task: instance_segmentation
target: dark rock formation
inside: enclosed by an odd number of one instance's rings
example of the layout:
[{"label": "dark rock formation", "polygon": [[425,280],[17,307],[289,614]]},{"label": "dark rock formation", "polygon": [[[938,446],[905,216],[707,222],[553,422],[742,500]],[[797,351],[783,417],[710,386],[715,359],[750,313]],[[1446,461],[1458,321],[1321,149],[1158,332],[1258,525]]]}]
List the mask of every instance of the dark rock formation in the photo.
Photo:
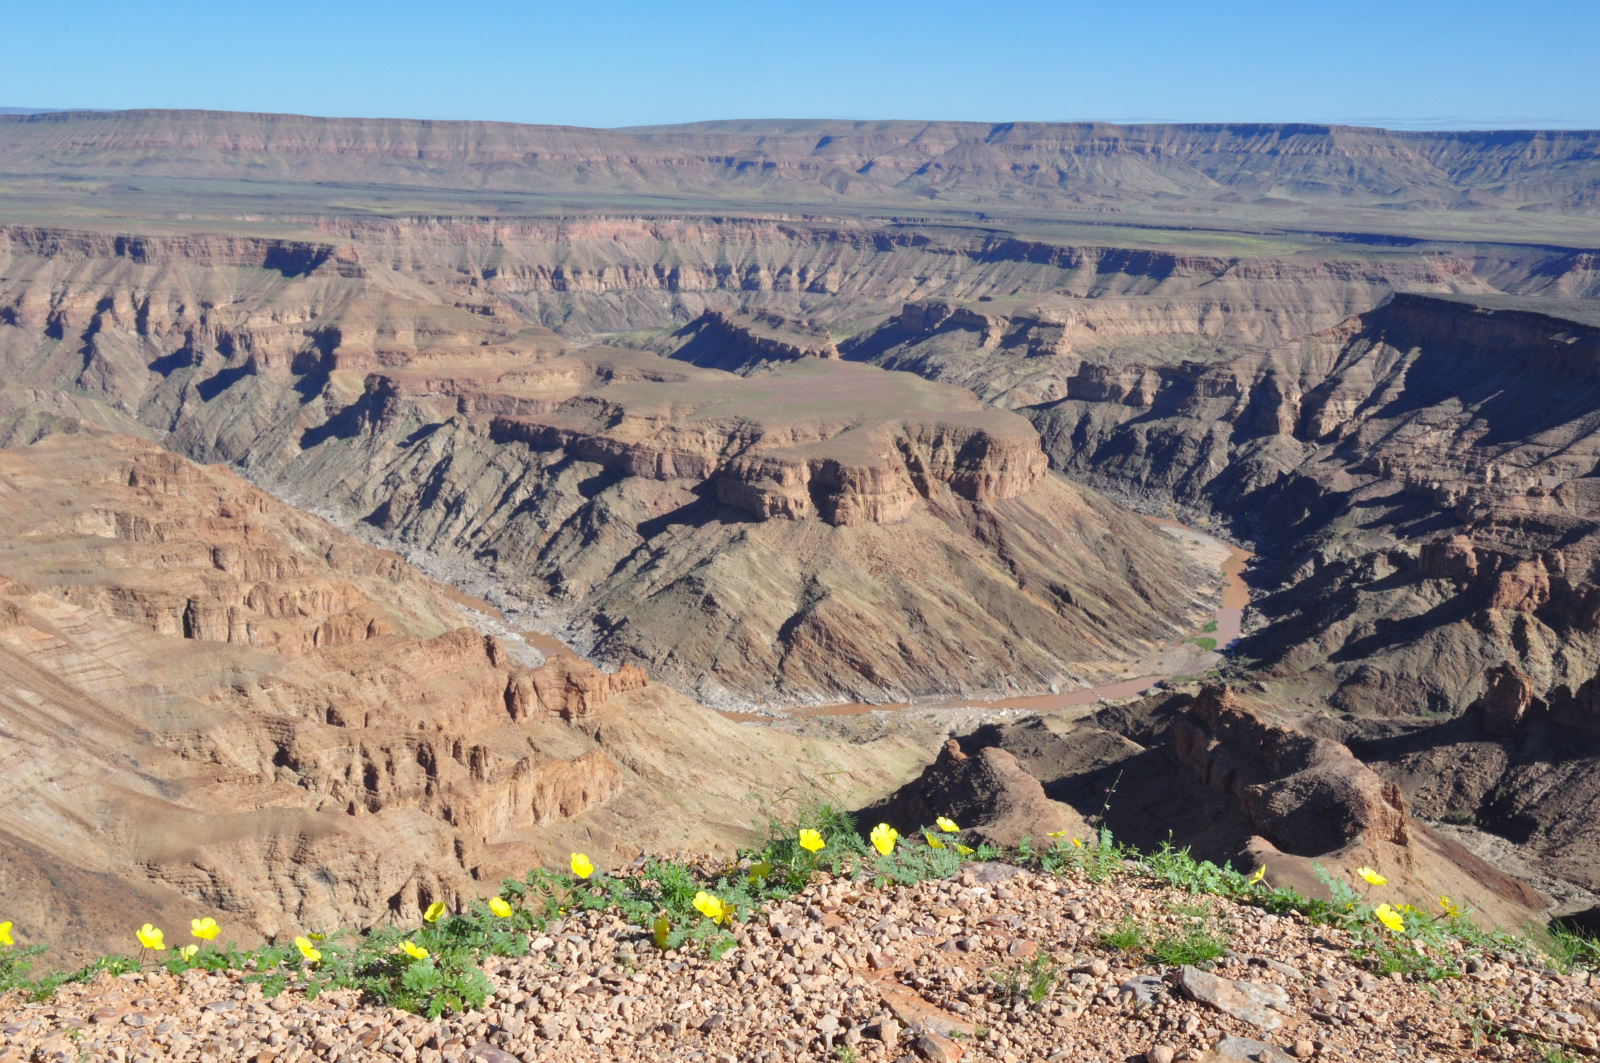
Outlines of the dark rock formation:
[{"label": "dark rock formation", "polygon": [[1017,758],[1003,748],[990,746],[969,757],[952,738],[922,774],[880,803],[859,812],[857,819],[864,829],[877,822],[887,822],[908,837],[919,828],[933,828],[937,817],[949,817],[974,837],[998,845],[1014,845],[1025,836],[1044,844],[1047,834],[1064,831],[1080,838],[1088,832],[1082,820],[1067,806],[1047,798],[1038,780],[1019,765]]}]

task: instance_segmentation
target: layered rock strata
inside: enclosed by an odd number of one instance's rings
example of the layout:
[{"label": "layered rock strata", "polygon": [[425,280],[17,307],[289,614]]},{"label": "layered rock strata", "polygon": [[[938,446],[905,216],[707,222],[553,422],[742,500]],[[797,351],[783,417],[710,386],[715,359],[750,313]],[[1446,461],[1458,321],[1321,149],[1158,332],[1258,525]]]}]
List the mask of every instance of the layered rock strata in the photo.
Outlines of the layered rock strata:
[{"label": "layered rock strata", "polygon": [[[649,682],[637,667],[606,673],[567,655],[540,664],[533,651],[464,626],[472,614],[409,565],[280,502],[226,470],[197,466],[136,438],[78,430],[0,452],[0,801],[9,811],[0,833],[0,905],[31,941],[53,941],[52,963],[124,946],[127,926],[213,915],[236,940],[411,917],[435,899],[459,904],[499,878],[581,847],[603,862],[643,840],[721,845],[741,838],[752,817],[727,808],[768,787],[797,786],[819,769],[885,786],[910,747],[859,749],[848,767],[829,759],[831,746],[737,727]],[[677,811],[667,820],[649,813],[668,800]]]},{"label": "layered rock strata", "polygon": [[[24,443],[76,418],[123,428],[159,424],[169,446],[200,458],[238,463],[259,481],[304,502],[368,521],[400,545],[471,557],[549,608],[578,648],[615,664],[633,661],[660,678],[723,703],[901,699],[924,693],[1035,690],[1109,672],[1178,634],[1207,590],[1162,536],[1102,500],[1049,476],[1036,432],[1020,417],[986,408],[962,390],[819,356],[786,357],[758,376],[740,377],[632,351],[568,345],[489,295],[420,286],[419,274],[380,268],[361,247],[280,263],[260,241],[150,240],[136,254],[88,235],[53,241],[24,232],[13,245],[0,347],[16,385],[0,402],[5,437]],[[218,632],[227,617],[195,617],[191,622]],[[50,385],[53,405],[34,401]]]}]

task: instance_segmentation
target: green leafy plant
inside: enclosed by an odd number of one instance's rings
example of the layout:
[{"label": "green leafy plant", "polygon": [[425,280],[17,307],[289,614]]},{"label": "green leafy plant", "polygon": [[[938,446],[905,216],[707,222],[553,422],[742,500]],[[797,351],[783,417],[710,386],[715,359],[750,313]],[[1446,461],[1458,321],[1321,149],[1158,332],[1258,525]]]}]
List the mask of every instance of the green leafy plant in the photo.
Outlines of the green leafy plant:
[{"label": "green leafy plant", "polygon": [[938,849],[926,846],[900,845],[891,853],[876,860],[873,865],[874,876],[881,882],[908,885],[932,879],[947,879],[959,872],[963,857],[951,848]]}]

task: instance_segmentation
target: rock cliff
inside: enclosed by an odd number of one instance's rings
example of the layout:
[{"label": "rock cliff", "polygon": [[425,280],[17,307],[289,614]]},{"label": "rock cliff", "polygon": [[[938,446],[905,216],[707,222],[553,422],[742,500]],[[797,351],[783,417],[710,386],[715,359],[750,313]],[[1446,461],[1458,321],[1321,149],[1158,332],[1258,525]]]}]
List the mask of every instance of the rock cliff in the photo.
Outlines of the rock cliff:
[{"label": "rock cliff", "polygon": [[[399,558],[362,543],[222,470],[194,465],[135,437],[58,431],[31,446],[0,452],[0,800],[11,813],[0,829],[0,901],[18,925],[57,944],[56,963],[122,945],[127,927],[160,916],[216,915],[240,942],[311,928],[412,918],[431,901],[470,898],[486,884],[579,846],[603,861],[642,843],[727,845],[749,829],[748,794],[804,783],[814,770],[845,770],[846,787],[887,785],[911,749],[897,742],[855,749],[846,767],[831,745],[740,728],[650,683],[637,667],[606,674],[571,656],[541,662],[526,646],[466,627],[473,614]],[[669,800],[677,811],[668,821],[647,812]]]}]

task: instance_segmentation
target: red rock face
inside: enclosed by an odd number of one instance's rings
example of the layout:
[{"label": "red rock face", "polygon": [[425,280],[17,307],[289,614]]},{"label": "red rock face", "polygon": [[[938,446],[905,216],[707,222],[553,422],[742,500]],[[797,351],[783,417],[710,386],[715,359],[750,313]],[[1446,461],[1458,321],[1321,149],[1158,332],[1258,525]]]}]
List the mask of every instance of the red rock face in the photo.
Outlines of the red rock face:
[{"label": "red rock face", "polygon": [[71,949],[89,945],[123,909],[100,895],[112,888],[154,913],[169,904],[215,911],[242,935],[382,919],[388,913],[469,895],[483,853],[606,803],[625,786],[621,769],[601,750],[546,754],[545,721],[583,719],[648,683],[637,667],[606,675],[584,662],[561,657],[530,671],[515,664],[497,641],[472,631],[444,592],[394,555],[358,542],[218,468],[200,467],[131,437],[58,435],[29,448],[0,453],[0,673],[7,689],[40,693],[0,696],[5,772],[0,799],[31,814],[0,829],[0,851],[25,855],[29,876],[55,866],[53,886],[0,875],[0,893],[19,922]]}]

